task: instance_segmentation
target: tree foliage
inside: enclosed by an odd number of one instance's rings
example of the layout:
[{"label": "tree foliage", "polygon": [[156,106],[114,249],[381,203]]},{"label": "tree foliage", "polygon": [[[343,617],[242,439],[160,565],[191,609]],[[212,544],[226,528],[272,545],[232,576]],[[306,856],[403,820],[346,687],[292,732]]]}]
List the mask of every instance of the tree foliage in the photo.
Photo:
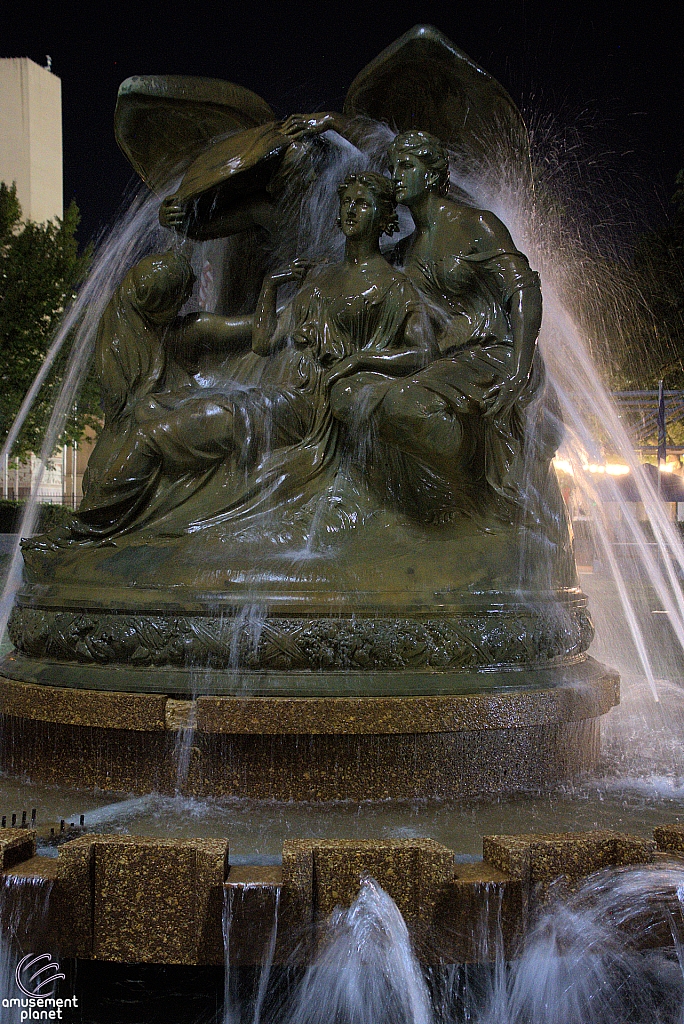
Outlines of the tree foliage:
[{"label": "tree foliage", "polygon": [[[90,264],[90,248],[79,254],[76,232],[80,218],[77,206],[73,201],[61,219],[40,224],[23,220],[15,186],[0,183],[0,392],[0,443],[6,436],[24,398],[46,355],[63,312],[75,296],[74,290]],[[33,407],[13,453],[20,458],[32,451],[40,451],[43,436],[62,376],[69,346],[67,342],[57,360]],[[79,398],[78,410],[70,417],[64,441],[80,440],[85,428],[97,419],[98,413],[94,387],[90,384]]]}]

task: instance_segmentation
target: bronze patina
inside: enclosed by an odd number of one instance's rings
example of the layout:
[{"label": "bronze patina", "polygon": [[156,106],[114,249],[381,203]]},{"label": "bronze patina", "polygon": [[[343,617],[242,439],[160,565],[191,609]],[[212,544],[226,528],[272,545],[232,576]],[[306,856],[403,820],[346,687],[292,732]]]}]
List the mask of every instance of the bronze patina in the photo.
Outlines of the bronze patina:
[{"label": "bronze patina", "polygon": [[[584,662],[593,631],[577,579],[567,518],[551,464],[560,436],[557,401],[546,377],[537,342],[542,312],[540,280],[502,222],[468,198],[465,179],[511,150],[521,188],[530,187],[528,141],[519,113],[503,89],[434,29],[418,27],[394,44],[356,78],[342,113],[294,114],[280,122],[260,98],[228,82],[160,77],[130,79],[121,89],[116,117],[117,139],[139,174],[160,194],[160,221],[169,231],[169,250],[148,256],[124,275],[101,320],[96,350],[106,420],[88,467],[82,503],[70,528],[24,542],[25,580],[9,627],[16,649],[4,670],[18,679],[69,685],[186,694],[436,694],[537,685]],[[182,312],[193,290],[192,245],[230,237],[238,272],[215,312]],[[398,207],[408,227],[397,244]],[[310,229],[313,205],[319,212],[318,234]]]}]

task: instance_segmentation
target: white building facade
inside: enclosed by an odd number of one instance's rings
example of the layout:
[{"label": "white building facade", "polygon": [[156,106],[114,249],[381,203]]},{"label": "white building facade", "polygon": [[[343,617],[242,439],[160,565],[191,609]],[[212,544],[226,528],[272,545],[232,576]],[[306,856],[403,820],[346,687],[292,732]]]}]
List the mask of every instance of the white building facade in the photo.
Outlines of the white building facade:
[{"label": "white building facade", "polygon": [[59,78],[27,57],[0,59],[0,179],[9,185],[15,181],[24,219],[40,223],[63,215],[63,169],[61,83]]},{"label": "white building facade", "polygon": [[[63,162],[61,81],[48,68],[42,67],[27,57],[0,58],[0,180],[9,185],[16,183],[23,219],[40,223],[63,217]],[[76,504],[80,498],[83,468],[80,453],[69,447],[58,454],[43,471],[39,489],[39,499],[46,502]],[[25,464],[6,459],[0,467],[0,497],[19,499],[30,495],[41,470],[40,460],[33,454]]]}]

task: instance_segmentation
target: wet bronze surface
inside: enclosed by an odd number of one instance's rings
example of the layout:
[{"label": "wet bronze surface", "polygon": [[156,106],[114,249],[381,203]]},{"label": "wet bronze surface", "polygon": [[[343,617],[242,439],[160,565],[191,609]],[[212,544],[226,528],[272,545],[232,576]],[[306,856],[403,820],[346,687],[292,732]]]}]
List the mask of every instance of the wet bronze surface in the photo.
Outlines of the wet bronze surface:
[{"label": "wet bronze surface", "polygon": [[[537,344],[542,315],[541,280],[501,219],[475,199],[513,184],[532,200],[527,130],[504,88],[435,29],[418,25],[385,50],[352,83],[342,112],[293,114],[279,122],[262,98],[229,81],[141,75],[122,84],[115,117],[117,139],[135,170],[161,196],[158,213],[169,247],[120,268],[96,329],[95,360],[105,418],[83,479],[83,499],[69,526],[23,541],[24,577],[8,627],[15,650],[0,664],[1,767],[45,780],[119,790],[301,800],[471,797],[544,787],[594,767],[599,753],[599,718],[620,700],[617,675],[586,657],[594,630],[577,575],[567,514],[552,462],[563,435],[560,407]],[[210,302],[196,280],[209,250],[195,245],[220,239],[222,284]],[[400,205],[413,228],[396,242]]]},{"label": "wet bronze surface", "polygon": [[[432,692],[427,675],[439,675],[438,692],[461,691],[459,671],[569,666],[585,653],[594,632],[576,576],[567,518],[551,462],[562,435],[556,399],[536,344],[542,315],[540,280],[500,219],[450,186],[450,163],[464,161],[470,173],[507,149],[517,154],[517,184],[529,159],[526,128],[502,87],[435,29],[418,25],[356,76],[342,113],[294,114],[279,123],[259,96],[225,81],[157,76],[131,78],[122,86],[116,116],[117,137],[135,169],[156,189],[183,173],[179,186],[160,206],[160,221],[188,240],[235,237],[237,278],[215,309],[185,312],[196,283],[187,248],[149,254],[124,273],[99,321],[95,358],[102,389],[104,421],[84,479],[84,497],[70,527],[24,542],[25,579],[8,629],[19,656],[5,673],[26,681],[96,689],[183,691],[315,694]],[[415,227],[392,251],[383,246],[398,228],[397,204],[405,206]],[[331,222],[312,241],[305,223],[309,204],[326,209]],[[356,149],[355,162],[339,155],[330,133]],[[372,131],[385,131],[386,151],[379,154]],[[497,684],[484,672],[474,690]],[[392,143],[381,121],[398,132]],[[127,676],[101,672],[112,665]]]}]

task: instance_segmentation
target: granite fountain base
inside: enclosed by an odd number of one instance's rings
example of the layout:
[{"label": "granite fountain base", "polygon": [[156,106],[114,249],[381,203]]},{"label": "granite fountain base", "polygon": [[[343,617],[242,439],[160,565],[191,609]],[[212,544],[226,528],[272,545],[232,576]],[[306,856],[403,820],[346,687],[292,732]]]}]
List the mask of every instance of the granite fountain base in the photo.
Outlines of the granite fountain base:
[{"label": "granite fountain base", "polygon": [[[358,894],[361,877],[372,875],[396,902],[405,919],[419,960],[426,964],[476,962],[494,958],[501,940],[506,958],[513,956],[531,917],[563,884],[570,893],[589,875],[602,869],[676,862],[684,855],[684,831],[681,825],[661,825],[654,830],[654,840],[607,830],[549,835],[484,836],[482,862],[455,865],[453,851],[432,839],[344,840],[288,840],[283,846],[281,866],[231,865],[228,839],[156,839],[123,835],[85,835],[61,845],[58,858],[36,856],[36,833],[26,829],[0,830],[0,874],[21,893],[21,882],[52,887],[47,916],[36,915],[30,898],[19,903],[14,920],[15,937],[23,948],[49,948],[60,957],[134,964],[223,965],[222,908],[229,901],[233,929],[241,941],[230,946],[231,966],[260,964],[277,920],[277,939],[273,953],[275,963],[306,962],[314,952],[334,907],[350,905]],[[672,944],[673,937],[661,905],[660,914],[630,939],[643,949]],[[660,897],[677,914],[676,879]]]},{"label": "granite fountain base", "polygon": [[[0,756],[2,770],[43,781],[121,791],[248,797],[256,799],[303,800],[448,798],[498,794],[547,786],[593,768],[599,756],[599,717],[619,702],[619,676],[590,658],[553,669],[489,672],[484,691],[482,673],[451,673],[431,675],[432,694],[379,696],[205,695],[186,700],[160,693],[59,686],[69,666],[27,665],[27,660],[15,653],[4,660],[0,696],[3,721]],[[99,675],[111,685],[115,669],[102,667]],[[142,686],[147,669],[135,673]],[[91,666],[88,678],[98,680],[97,670]]]}]

